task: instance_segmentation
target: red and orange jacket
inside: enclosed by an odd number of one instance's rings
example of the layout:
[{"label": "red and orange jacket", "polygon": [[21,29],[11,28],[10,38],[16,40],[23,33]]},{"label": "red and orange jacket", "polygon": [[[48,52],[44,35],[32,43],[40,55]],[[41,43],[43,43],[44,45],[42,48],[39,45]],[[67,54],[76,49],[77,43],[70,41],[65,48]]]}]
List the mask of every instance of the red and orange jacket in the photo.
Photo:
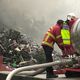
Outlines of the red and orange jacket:
[{"label": "red and orange jacket", "polygon": [[63,45],[63,41],[61,37],[61,27],[57,24],[53,26],[49,28],[49,29],[46,33],[42,42],[42,45],[46,45],[52,48],[53,48],[54,43],[57,43],[60,48],[64,47],[61,45]]}]

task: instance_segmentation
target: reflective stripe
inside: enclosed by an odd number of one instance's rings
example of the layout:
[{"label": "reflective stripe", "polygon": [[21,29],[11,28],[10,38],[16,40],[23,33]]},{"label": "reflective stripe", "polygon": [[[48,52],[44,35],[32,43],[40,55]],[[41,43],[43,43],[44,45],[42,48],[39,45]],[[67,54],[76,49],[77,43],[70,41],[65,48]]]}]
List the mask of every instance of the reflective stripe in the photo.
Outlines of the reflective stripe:
[{"label": "reflective stripe", "polygon": [[53,43],[49,43],[45,41],[44,41],[41,43],[49,46],[53,48]]},{"label": "reflective stripe", "polygon": [[47,41],[49,37],[49,35],[47,35],[45,39],[45,41]]},{"label": "reflective stripe", "polygon": [[63,44],[70,44],[70,31],[67,29],[62,29],[61,32],[62,37],[63,41]]},{"label": "reflective stripe", "polygon": [[[48,45],[49,46],[53,48],[53,45],[54,41],[52,41],[52,40],[56,40],[55,39],[54,35],[49,32],[47,32],[46,35],[47,35],[43,41],[42,44]],[[49,39],[53,39],[50,41]]]},{"label": "reflective stripe", "polygon": [[52,31],[54,28],[54,26],[51,27],[51,29],[50,27],[48,31]]},{"label": "reflective stripe", "polygon": [[54,39],[56,38],[49,32],[46,33]]},{"label": "reflective stripe", "polygon": [[63,40],[63,43],[66,44],[70,44],[70,40]]},{"label": "reflective stripe", "polygon": [[57,39],[61,37],[61,35],[59,35],[55,37],[57,38]]}]

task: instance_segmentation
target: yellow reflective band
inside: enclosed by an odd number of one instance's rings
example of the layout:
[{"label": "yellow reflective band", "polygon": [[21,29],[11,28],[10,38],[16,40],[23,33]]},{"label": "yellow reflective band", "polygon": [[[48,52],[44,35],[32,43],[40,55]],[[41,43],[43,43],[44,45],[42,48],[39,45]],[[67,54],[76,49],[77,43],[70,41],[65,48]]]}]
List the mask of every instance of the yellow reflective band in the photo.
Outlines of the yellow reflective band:
[{"label": "yellow reflective band", "polygon": [[63,44],[70,44],[70,39],[69,41],[67,40],[63,40]]},{"label": "yellow reflective band", "polygon": [[56,38],[49,32],[46,33],[54,39]]},{"label": "yellow reflective band", "polygon": [[53,48],[53,43],[49,43],[45,41],[41,43],[49,46]]},{"label": "yellow reflective band", "polygon": [[59,35],[55,37],[57,38],[57,39],[61,37],[61,35]]},{"label": "yellow reflective band", "polygon": [[47,35],[45,39],[45,41],[47,41],[49,37],[49,35]]}]

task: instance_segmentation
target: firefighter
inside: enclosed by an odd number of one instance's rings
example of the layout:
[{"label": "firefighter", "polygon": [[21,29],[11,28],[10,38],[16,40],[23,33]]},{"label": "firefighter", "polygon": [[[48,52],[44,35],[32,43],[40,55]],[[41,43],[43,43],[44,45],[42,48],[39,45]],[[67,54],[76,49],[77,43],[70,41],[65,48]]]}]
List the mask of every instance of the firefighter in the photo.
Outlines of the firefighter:
[{"label": "firefighter", "polygon": [[67,13],[67,18],[66,23],[69,25],[70,29],[74,26],[74,24],[78,19],[74,13],[69,13],[68,15]]},{"label": "firefighter", "polygon": [[78,19],[74,13],[71,13],[67,14],[67,20],[64,22],[69,26],[70,36],[70,44],[65,46],[65,50],[67,50],[63,52],[67,52],[65,54],[69,53],[70,54],[71,53],[72,55],[72,53],[78,56],[79,56],[79,53],[76,49],[71,39],[71,32],[73,31],[71,31],[73,27],[76,27],[74,25]]},{"label": "firefighter", "polygon": [[63,42],[63,45],[64,49],[62,51],[63,55],[61,56],[66,57],[67,56],[68,58],[69,54],[71,56],[75,53],[75,49],[72,44],[71,37],[71,33],[69,25],[64,21],[63,26],[63,28],[61,30],[61,34]]},{"label": "firefighter", "polygon": [[[58,24],[56,24],[50,28],[49,29],[45,35],[43,41],[42,42],[42,46],[44,50],[46,57],[46,62],[52,62],[53,61],[52,56],[52,51],[55,49],[53,47],[54,43],[58,43],[57,44],[61,50],[63,54],[63,57],[65,57],[69,55],[73,55],[76,51],[72,44],[71,39],[71,31],[70,24],[69,26],[67,22],[62,20],[58,20],[57,23]],[[54,74],[53,69],[52,67],[48,67],[46,68],[47,74],[46,78],[47,76],[47,78],[51,78],[58,77]]]},{"label": "firefighter", "polygon": [[[58,20],[56,24],[49,28],[49,29],[46,33],[44,37],[42,42],[42,46],[44,50],[46,58],[46,62],[52,62],[53,61],[52,57],[52,53],[54,49],[53,47],[54,43],[58,43],[56,44],[58,45],[60,49],[64,50],[62,37],[61,36],[61,30],[63,26],[63,20]],[[46,77],[49,78],[53,78],[58,77],[54,74],[53,70],[53,67],[47,67],[46,70],[47,74]]]}]

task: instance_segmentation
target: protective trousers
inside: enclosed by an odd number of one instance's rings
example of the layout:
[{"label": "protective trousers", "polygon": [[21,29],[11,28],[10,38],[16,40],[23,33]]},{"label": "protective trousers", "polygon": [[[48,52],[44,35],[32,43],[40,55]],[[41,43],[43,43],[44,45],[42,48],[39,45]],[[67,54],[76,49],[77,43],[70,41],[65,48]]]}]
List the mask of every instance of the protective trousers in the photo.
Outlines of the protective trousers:
[{"label": "protective trousers", "polygon": [[[50,46],[43,45],[44,53],[45,51],[46,60],[47,64],[48,62],[52,62],[53,60],[52,56],[53,48],[49,47]],[[47,67],[46,69],[47,73],[52,74],[53,74],[53,67],[51,66],[52,67]]]}]

